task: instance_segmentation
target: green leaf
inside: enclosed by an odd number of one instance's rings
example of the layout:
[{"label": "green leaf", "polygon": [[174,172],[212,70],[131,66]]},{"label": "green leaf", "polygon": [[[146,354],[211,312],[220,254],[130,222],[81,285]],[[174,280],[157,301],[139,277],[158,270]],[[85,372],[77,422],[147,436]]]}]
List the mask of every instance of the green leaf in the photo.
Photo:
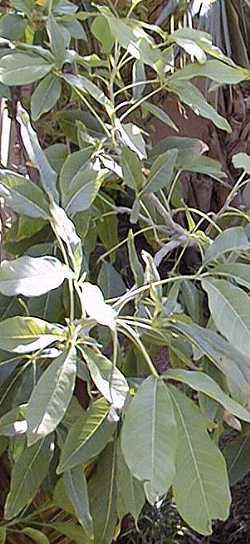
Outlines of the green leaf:
[{"label": "green leaf", "polygon": [[62,420],[70,403],[73,393],[75,385],[77,367],[76,364],[76,349],[73,347],[68,350],[52,361],[48,368],[44,371],[41,377],[38,381],[32,392],[29,402],[26,416],[28,425],[28,444],[32,445],[42,438],[53,432]]},{"label": "green leaf", "polygon": [[225,275],[234,279],[238,284],[243,286],[250,290],[250,278],[249,271],[250,273],[250,268],[249,264],[235,263],[227,263],[221,264],[216,265],[213,269],[213,275]]},{"label": "green leaf", "polygon": [[89,369],[91,377],[97,388],[102,394],[116,409],[121,410],[124,406],[129,389],[127,382],[125,378],[118,368],[113,366],[111,362],[105,356],[100,353],[96,352],[90,348],[84,347],[82,353]]},{"label": "green leaf", "polygon": [[29,317],[20,317],[12,317],[1,322],[0,323],[0,349],[8,351],[13,351],[17,353],[26,353],[38,350],[43,348],[58,340],[63,340],[63,329],[40,319]]},{"label": "green leaf", "polygon": [[124,145],[131,149],[131,150],[137,154],[140,160],[145,159],[147,156],[145,142],[142,135],[142,130],[137,126],[131,123],[122,124],[117,121],[117,127],[120,133],[121,138]]},{"label": "green leaf", "polygon": [[49,112],[54,107],[58,100],[61,94],[62,86],[60,79],[52,74],[48,74],[39,84],[36,88],[32,95],[31,102],[31,115],[33,120],[36,121],[45,113]]},{"label": "green leaf", "polygon": [[179,130],[171,118],[165,111],[154,104],[151,103],[146,101],[142,105],[142,111],[148,113],[152,115],[158,119],[164,124],[176,131],[179,132]]},{"label": "green leaf", "polygon": [[68,520],[66,523],[60,522],[58,522],[51,524],[51,528],[62,534],[75,544],[91,544],[91,542],[87,536],[86,535],[83,529],[78,525],[71,523]]},{"label": "green leaf", "polygon": [[47,25],[47,29],[50,41],[50,46],[55,58],[56,63],[56,67],[60,69],[62,67],[65,60],[66,52],[65,41],[63,33],[61,28],[56,21],[51,13],[48,18]]},{"label": "green leaf", "polygon": [[104,261],[101,266],[101,268],[98,277],[98,284],[103,293],[105,299],[119,297],[117,296],[123,295],[126,291],[126,286],[123,281],[120,273],[113,267],[111,263]]},{"label": "green leaf", "polygon": [[66,243],[68,250],[69,255],[71,259],[73,266],[75,272],[77,277],[79,276],[81,269],[83,255],[82,252],[82,245],[80,237],[77,235],[75,227],[73,223],[67,216],[64,210],[58,206],[55,202],[51,202],[50,209],[52,217],[51,223],[56,235],[60,238]]},{"label": "green leaf", "polygon": [[66,145],[61,143],[56,143],[51,145],[44,150],[46,156],[53,169],[59,174],[60,174],[63,165],[68,155],[68,149]]},{"label": "green leaf", "polygon": [[130,187],[132,189],[136,192],[140,191],[145,183],[145,179],[142,172],[142,164],[137,154],[127,147],[124,147],[122,151],[121,158],[122,169],[124,181],[126,186]]},{"label": "green leaf", "polygon": [[204,264],[208,264],[210,261],[215,260],[224,254],[230,251],[238,252],[243,251],[250,251],[250,244],[244,229],[241,227],[232,227],[227,229],[223,232],[214,240],[206,251],[204,257]]},{"label": "green leaf", "polygon": [[167,492],[173,481],[175,473],[176,429],[176,424],[171,400],[167,386],[160,380],[152,376],[145,380],[138,390],[135,397],[132,401],[127,410],[122,430],[121,441],[121,445],[125,460],[131,472],[136,478],[144,481],[148,483],[147,494],[150,493],[150,497],[161,496]]},{"label": "green leaf", "polygon": [[53,453],[54,445],[50,436],[31,447],[23,450],[13,468],[11,478],[11,484],[10,489],[5,506],[5,515],[6,519],[10,519],[18,515],[21,510],[29,505],[35,496],[41,484],[47,475],[50,463]]},{"label": "green leaf", "polygon": [[0,59],[0,82],[6,85],[14,86],[31,84],[47,75],[53,68],[53,64],[46,61],[42,56],[36,55],[30,55],[26,53],[11,53]]},{"label": "green leaf", "polygon": [[232,345],[237,343],[237,349],[247,357],[249,357],[250,343],[250,299],[244,290],[231,284],[224,280],[210,279],[202,280],[202,286],[207,293],[210,311],[215,324],[220,333],[223,334]]},{"label": "green leaf", "polygon": [[1,17],[0,22],[0,34],[1,38],[5,38],[11,41],[21,40],[24,34],[27,24],[27,20],[21,16],[13,13],[11,14],[6,14]]},{"label": "green leaf", "polygon": [[45,534],[38,530],[33,528],[27,527],[26,527],[22,530],[22,534],[23,533],[29,537],[37,544],[49,544],[49,542],[48,538]]},{"label": "green leaf", "polygon": [[250,174],[250,156],[245,153],[238,153],[233,156],[232,161],[235,168],[240,168],[244,170],[247,174]]},{"label": "green leaf", "polygon": [[108,23],[105,17],[101,15],[98,15],[94,20],[91,26],[91,31],[98,41],[100,42],[105,53],[109,54],[111,51],[113,47],[115,41],[110,31],[110,28]]},{"label": "green leaf", "polygon": [[202,64],[194,63],[186,65],[183,69],[178,71],[173,77],[172,80],[177,81],[182,81],[182,86],[184,81],[191,79],[189,78],[198,77],[205,77],[210,79],[220,84],[225,85],[235,85],[241,82],[250,78],[250,74],[249,70],[235,65],[231,66],[222,62],[218,60],[210,60]]},{"label": "green leaf", "polygon": [[[133,83],[134,85],[132,89],[133,94],[133,98],[134,100],[138,100],[143,94],[145,87],[146,83],[146,76],[144,63],[138,60],[136,60],[133,65],[133,69],[132,73],[133,79]],[[142,111],[143,109],[143,104],[142,106]]]},{"label": "green leaf", "polygon": [[182,393],[175,388],[171,386],[171,395],[174,406],[178,431],[178,442],[176,462],[176,474],[173,485],[175,499],[177,508],[184,521],[200,534],[207,535],[212,533],[212,520],[217,519],[226,520],[229,514],[230,500],[230,492],[227,478],[226,465],[223,456],[215,444],[209,437],[206,428],[206,423],[197,406]]},{"label": "green leaf", "polygon": [[250,412],[242,406],[229,397],[211,377],[206,374],[202,372],[196,371],[190,371],[179,369],[170,369],[166,374],[166,378],[176,381],[179,381],[188,385],[193,389],[197,391],[201,392],[215,400],[219,403],[229,412],[240,419],[244,421],[250,422]]},{"label": "green leaf", "polygon": [[72,272],[69,268],[54,257],[35,257],[23,256],[15,260],[9,261],[3,261],[0,267],[0,292],[6,296],[14,296],[20,294],[27,297],[38,296],[58,287],[62,284],[65,278],[72,278],[73,276]]},{"label": "green leaf", "polygon": [[133,477],[126,463],[120,447],[118,447],[117,454],[117,508],[120,521],[129,513],[133,516],[136,521],[137,521],[145,502],[145,495],[142,482]]},{"label": "green leaf", "polygon": [[[202,94],[197,87],[195,87],[192,83],[185,81],[185,85],[183,85],[183,82],[177,79],[169,81],[168,86],[173,92],[179,96],[180,100],[186,104],[198,115],[211,120],[217,127],[230,133],[231,132],[231,128],[227,120],[217,113],[217,111],[207,102]],[[189,66],[193,67],[193,63]]]},{"label": "green leaf", "polygon": [[138,287],[144,284],[144,271],[142,265],[139,260],[137,253],[132,230],[130,230],[128,236],[128,250],[130,267],[131,267],[136,285]]},{"label": "green leaf", "polygon": [[93,517],[95,542],[105,544],[109,544],[112,542],[114,530],[117,523],[116,500],[116,445],[112,443],[105,448],[99,459],[96,470],[90,480],[89,487],[89,495],[92,517]]},{"label": "green leaf", "polygon": [[64,478],[65,488],[74,508],[76,516],[78,520],[81,524],[83,528],[91,539],[93,536],[93,523],[89,508],[88,488],[86,479],[83,468],[79,466],[64,472]]},{"label": "green leaf", "polygon": [[[118,231],[118,219],[117,214],[108,214],[110,211],[110,206],[100,199],[96,202],[96,206],[98,209],[99,215],[96,226],[97,232],[98,235],[106,250],[111,250],[119,244]],[[112,263],[114,260],[117,252],[113,251],[110,256]],[[112,206],[115,203],[111,200]],[[105,196],[106,200],[108,198],[106,194]]]},{"label": "green leaf", "polygon": [[57,173],[53,169],[47,159],[46,156],[41,148],[37,135],[31,125],[28,113],[19,105],[18,110],[18,114],[17,118],[21,126],[21,133],[23,142],[27,152],[34,166],[38,168],[40,175],[41,181],[43,188],[48,195],[52,195],[57,202],[59,197],[56,185],[57,179]]},{"label": "green leaf", "polygon": [[49,209],[47,200],[42,190],[28,179],[9,170],[0,170],[0,193],[4,198],[8,206],[18,213],[35,218],[40,218],[47,219],[49,215]]},{"label": "green leaf", "polygon": [[92,403],[90,407],[84,415],[79,417],[79,418],[71,428],[68,435],[62,450],[60,462],[57,472],[60,473],[66,470],[68,470],[78,465],[86,463],[100,453],[111,438],[114,428],[112,424],[107,421],[107,416],[110,408],[106,400],[102,398]]},{"label": "green leaf", "polygon": [[223,454],[226,460],[227,464],[228,474],[231,487],[244,478],[249,471],[250,467],[250,439],[249,435],[243,435],[238,436],[231,441],[230,440],[223,449]]},{"label": "green leaf", "polygon": [[64,79],[72,88],[77,90],[84,94],[89,94],[93,98],[106,109],[107,113],[109,114],[113,113],[113,105],[109,98],[105,95],[103,91],[89,79],[83,76],[76,76],[72,74],[65,74],[63,77]]},{"label": "green leaf", "polygon": [[159,156],[154,162],[151,168],[150,174],[148,178],[146,186],[144,188],[144,193],[153,192],[151,193],[157,192],[164,188],[167,192],[174,177],[176,161],[178,154],[178,149],[172,149]]},{"label": "green leaf", "polygon": [[6,528],[4,527],[0,527],[0,544],[5,544],[7,535]]},{"label": "green leaf", "polygon": [[62,198],[62,205],[68,215],[74,215],[79,211],[83,211],[89,209],[99,190],[106,170],[99,170],[95,169],[95,165],[88,160],[92,152],[93,151],[88,148],[75,153],[74,153],[67,158],[62,169],[60,177],[60,186]]},{"label": "green leaf", "polygon": [[249,359],[243,356],[235,347],[214,331],[200,327],[198,325],[175,321],[172,326],[175,332],[183,334],[185,338],[195,346],[212,361],[219,370],[226,376],[229,389],[233,396],[246,404],[248,403],[250,390],[250,370]]}]

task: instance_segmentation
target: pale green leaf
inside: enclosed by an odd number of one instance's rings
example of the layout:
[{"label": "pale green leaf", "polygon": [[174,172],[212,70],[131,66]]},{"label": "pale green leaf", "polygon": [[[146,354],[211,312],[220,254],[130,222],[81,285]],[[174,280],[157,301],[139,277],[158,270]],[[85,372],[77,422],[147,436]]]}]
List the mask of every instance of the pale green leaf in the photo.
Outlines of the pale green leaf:
[{"label": "pale green leaf", "polygon": [[0,170],[0,193],[4,198],[8,206],[19,214],[35,218],[47,219],[49,215],[49,207],[45,196],[42,190],[28,179],[9,170]]},{"label": "pale green leaf", "polygon": [[77,367],[76,364],[76,349],[73,347],[66,351],[50,363],[49,367],[44,371],[41,377],[38,381],[32,392],[29,402],[26,416],[28,425],[28,444],[33,444],[54,431],[64,416],[71,400],[74,391]]},{"label": "pale green leaf", "polygon": [[0,268],[0,292],[6,296],[14,296],[20,294],[28,297],[39,296],[53,289],[55,289],[62,284],[65,278],[73,278],[73,273],[69,268],[54,257],[47,256],[45,257],[35,257],[23,256],[11,261],[2,261]]},{"label": "pale green leaf", "polygon": [[62,29],[52,14],[50,14],[48,18],[47,25],[47,31],[49,36],[51,49],[55,57],[56,67],[60,69],[62,67],[65,60],[66,52],[66,47],[64,35]]},{"label": "pale green leaf", "polygon": [[145,183],[145,179],[143,175],[142,168],[142,164],[137,154],[128,147],[124,147],[122,151],[121,158],[122,169],[125,185],[137,192],[142,188]]},{"label": "pale green leaf", "polygon": [[160,380],[152,376],[145,380],[138,390],[134,399],[133,399],[126,412],[122,431],[121,444],[125,460],[131,472],[136,478],[149,483],[151,490],[151,495],[159,496],[166,493],[173,482],[175,471],[176,433],[176,424],[171,400],[167,386]]},{"label": "pale green leaf", "polygon": [[142,135],[142,131],[137,125],[130,123],[122,124],[117,122],[117,127],[120,132],[121,138],[125,146],[129,147],[132,151],[136,153],[141,160],[147,157],[145,142]]},{"label": "pale green leaf", "polygon": [[209,60],[203,64],[188,64],[181,70],[180,70],[174,75],[173,80],[181,80],[183,81],[188,80],[194,77],[205,77],[210,79],[220,84],[225,85],[235,85],[243,81],[250,79],[250,70],[234,65],[233,66],[226,64],[218,60]]},{"label": "pale green leaf", "polygon": [[28,113],[19,104],[17,118],[21,126],[21,134],[24,145],[29,156],[34,166],[39,170],[40,176],[41,181],[43,188],[48,195],[52,195],[57,202],[59,197],[56,185],[57,179],[57,173],[53,169],[47,159],[45,154],[41,148],[38,138],[36,133],[31,125]]},{"label": "pale green leaf", "polygon": [[158,119],[163,123],[168,126],[174,130],[178,132],[179,130],[169,115],[163,109],[156,105],[146,101],[142,104],[142,111],[148,113],[152,115]]},{"label": "pale green leaf", "polygon": [[62,87],[60,79],[52,74],[48,74],[39,84],[36,88],[32,95],[31,102],[31,115],[33,120],[36,121],[45,113],[49,112],[53,108],[57,102],[60,96]]},{"label": "pale green leaf", "polygon": [[102,394],[116,409],[121,410],[124,406],[129,389],[128,384],[125,378],[118,368],[114,367],[111,362],[103,355],[87,347],[83,347],[82,353],[85,359],[91,375],[91,377],[96,386]]},{"label": "pale green leaf", "polygon": [[249,264],[237,263],[227,263],[221,264],[216,265],[213,269],[213,274],[216,275],[229,277],[234,279],[238,284],[243,286],[250,290],[250,268]]},{"label": "pale green leaf", "polygon": [[67,216],[63,208],[59,207],[56,203],[52,201],[50,205],[50,210],[52,218],[51,221],[52,226],[57,236],[63,240],[66,243],[73,267],[77,277],[79,276],[81,269],[83,255],[82,252],[82,244],[81,240],[76,231],[74,224]]},{"label": "pale green leaf", "polygon": [[89,79],[83,76],[76,76],[72,74],[65,74],[64,79],[71,87],[79,91],[84,94],[89,94],[93,98],[106,109],[107,113],[113,112],[113,105],[109,98],[105,95],[103,91]]},{"label": "pale green leaf", "polygon": [[244,170],[247,174],[250,174],[250,156],[245,153],[241,153],[238,153],[233,156],[232,161],[235,168],[240,168]]},{"label": "pale green leaf", "polygon": [[98,15],[94,20],[91,26],[91,31],[96,38],[102,45],[104,52],[109,54],[113,48],[114,42],[115,41],[110,31],[110,28],[108,23],[105,17],[101,15]]},{"label": "pale green leaf", "polygon": [[132,230],[130,230],[128,236],[128,250],[130,267],[131,267],[136,285],[138,287],[144,284],[144,271],[142,265],[139,260],[137,253],[135,244],[134,240],[134,236]]},{"label": "pale green leaf", "polygon": [[93,536],[93,523],[89,508],[89,504],[88,491],[87,483],[83,468],[79,466],[64,472],[64,482],[66,491],[71,501],[75,511],[76,516],[78,520],[90,538],[94,537]]},{"label": "pale green leaf", "polygon": [[8,351],[13,351],[17,353],[26,353],[38,350],[46,347],[55,341],[64,339],[64,333],[63,328],[60,327],[37,318],[27,317],[20,317],[12,317],[0,322],[0,349]]},{"label": "pale green leaf", "polygon": [[0,34],[1,38],[5,38],[11,41],[16,41],[22,39],[27,25],[27,20],[23,18],[23,17],[19,15],[14,13],[10,14],[7,13],[1,17],[0,22]]},{"label": "pale green leaf", "polygon": [[206,251],[204,257],[204,264],[207,264],[213,260],[215,260],[227,252],[231,252],[250,251],[250,244],[244,229],[241,227],[232,227],[227,229],[214,240]]},{"label": "pale green leaf", "polygon": [[171,386],[171,395],[176,415],[178,432],[178,442],[176,462],[176,474],[173,485],[177,509],[185,522],[200,534],[209,535],[212,531],[212,521],[216,519],[226,520],[229,514],[230,502],[230,494],[224,458],[214,442],[209,438],[206,427],[206,423],[197,406],[182,393],[175,388]]},{"label": "pale green leaf", "polygon": [[92,403],[85,415],[79,417],[79,418],[71,428],[64,445],[61,455],[60,463],[57,472],[60,473],[81,464],[87,463],[92,458],[99,454],[111,438],[114,428],[112,424],[106,421],[109,410],[109,406],[105,399],[102,398]]},{"label": "pale green leaf", "polygon": [[29,55],[28,53],[12,53],[5,56],[0,60],[0,82],[7,85],[13,86],[30,84],[46,76],[53,68],[53,64],[46,61],[42,56],[36,55]]},{"label": "pale green leaf", "polygon": [[245,291],[231,284],[224,280],[211,279],[202,280],[202,286],[208,295],[208,299],[211,315],[216,326],[220,333],[223,334],[232,345],[236,344],[239,351],[247,357],[249,357],[250,345],[250,300]]},{"label": "pale green leaf", "polygon": [[202,372],[198,371],[190,371],[179,369],[170,369],[166,374],[166,378],[176,381],[179,381],[188,385],[193,389],[197,391],[201,392],[220,403],[226,410],[235,416],[244,421],[250,422],[250,413],[248,410],[232,399],[226,394],[224,392],[218,384],[208,375]]},{"label": "pale green leaf", "polygon": [[16,516],[21,510],[29,505],[33,499],[46,476],[48,472],[51,459],[53,454],[54,446],[51,437],[49,437],[29,448],[25,448],[18,458],[12,471],[10,489],[5,506],[5,515],[6,519],[10,519]]}]

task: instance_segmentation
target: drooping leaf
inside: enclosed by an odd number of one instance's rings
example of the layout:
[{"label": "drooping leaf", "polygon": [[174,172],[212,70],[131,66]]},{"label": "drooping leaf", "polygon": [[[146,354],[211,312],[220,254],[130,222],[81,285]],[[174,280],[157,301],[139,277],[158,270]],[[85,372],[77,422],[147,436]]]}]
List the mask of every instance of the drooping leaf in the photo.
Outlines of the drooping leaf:
[{"label": "drooping leaf", "polygon": [[250,279],[249,272],[250,268],[248,264],[238,263],[227,263],[221,264],[216,265],[213,269],[213,275],[224,276],[229,277],[235,280],[238,284],[243,286],[250,290]]},{"label": "drooping leaf", "polygon": [[39,170],[41,181],[43,188],[47,194],[52,195],[55,200],[58,201],[59,197],[56,185],[57,177],[57,173],[53,169],[47,159],[41,147],[36,133],[31,125],[27,111],[25,110],[19,105],[18,108],[18,114],[17,118],[21,126],[21,134],[24,145],[30,158],[34,165]]},{"label": "drooping leaf", "polygon": [[110,439],[111,439],[114,428],[111,423],[105,421],[109,411],[109,406],[105,399],[102,398],[92,403],[85,415],[79,417],[79,418],[71,428],[64,445],[61,455],[60,463],[57,472],[60,473],[70,469],[78,465],[86,463],[100,453]]},{"label": "drooping leaf", "polygon": [[7,55],[0,59],[0,82],[6,85],[14,86],[19,85],[27,85],[39,80],[48,74],[53,68],[53,61],[50,63],[41,56],[37,55],[31,55],[19,52],[20,53],[12,53]]},{"label": "drooping leaf", "polygon": [[7,535],[7,532],[5,527],[1,527],[0,530],[0,544],[5,544]]},{"label": "drooping leaf", "polygon": [[250,439],[249,435],[242,434],[236,437],[231,441],[230,440],[223,449],[223,454],[226,460],[230,485],[234,485],[238,482],[244,478],[249,471],[250,467],[249,458],[250,460]]},{"label": "drooping leaf", "polygon": [[60,79],[56,77],[52,74],[48,74],[39,84],[36,88],[32,95],[31,102],[31,115],[33,120],[36,121],[45,113],[49,112],[53,108],[57,102],[60,96],[62,87]]},{"label": "drooping leaf", "polygon": [[152,115],[158,119],[164,124],[168,126],[174,130],[178,132],[179,130],[169,115],[161,108],[149,102],[145,101],[142,106],[142,111],[148,113]]},{"label": "drooping leaf", "polygon": [[[185,85],[177,79],[168,83],[173,92],[179,96],[180,100],[189,106],[198,115],[211,120],[217,127],[228,132],[231,132],[231,128],[227,120],[225,119],[207,102],[202,94],[197,87],[195,87],[192,83],[185,81]],[[189,66],[193,67],[193,63]]]},{"label": "drooping leaf", "polygon": [[237,349],[247,357],[249,357],[250,341],[250,300],[245,291],[231,284],[224,280],[212,279],[202,280],[203,289],[207,292],[208,296],[209,306],[212,317],[217,328],[227,339],[233,346],[237,338]]},{"label": "drooping leaf", "polygon": [[[67,177],[65,176],[66,164],[67,162],[67,168],[70,168],[69,157],[65,164],[65,168],[62,169],[60,182],[62,190],[62,205],[68,215],[73,216],[78,212],[88,210],[95,198],[99,190],[106,173],[106,169],[97,169],[94,164],[90,163],[88,165],[84,164],[72,177],[69,185],[65,185],[65,180]],[[84,150],[86,155],[86,151]]]},{"label": "drooping leaf", "polygon": [[14,517],[24,508],[29,504],[30,504],[47,474],[53,453],[54,445],[51,437],[48,437],[44,440],[43,440],[29,448],[25,448],[18,458],[17,462],[15,464],[12,472],[10,489],[5,506],[5,515],[6,519],[10,519]]},{"label": "drooping leaf", "polygon": [[174,177],[174,170],[178,153],[178,149],[172,149],[161,155],[155,160],[151,168],[150,174],[145,187],[144,188],[144,193],[153,192],[151,193],[157,192],[164,188],[165,188],[167,192]]},{"label": "drooping leaf", "polygon": [[53,432],[64,416],[71,400],[74,389],[77,369],[76,362],[76,349],[73,347],[66,351],[57,358],[51,362],[50,366],[44,371],[33,390],[29,402],[27,411],[28,433],[28,444],[32,445],[42,438]]},{"label": "drooping leaf", "polygon": [[102,394],[116,409],[121,410],[124,406],[129,389],[128,384],[125,378],[118,368],[114,367],[110,361],[103,355],[85,346],[82,351],[84,357],[87,363],[92,379],[96,386]]},{"label": "drooping leaf", "polygon": [[83,529],[83,528],[78,525],[71,523],[69,521],[65,522],[58,522],[51,524],[51,528],[55,529],[56,531],[65,536],[69,539],[76,544],[90,544],[94,541],[90,541]]},{"label": "drooping leaf", "polygon": [[243,356],[241,352],[217,333],[211,330],[203,328],[195,324],[190,324],[178,321],[175,321],[172,326],[174,331],[183,335],[190,342],[200,350],[203,355],[204,353],[226,377],[228,386],[230,391],[234,397],[246,404],[248,403],[250,388],[250,367],[248,358]]},{"label": "drooping leaf", "polygon": [[152,376],[145,380],[138,390],[135,397],[129,406],[125,415],[121,438],[121,446],[125,460],[132,474],[137,478],[148,483],[148,492],[150,490],[150,496],[160,496],[167,492],[173,481],[175,473],[176,429],[176,424],[170,396],[166,385],[160,380]]},{"label": "drooping leaf", "polygon": [[70,74],[65,74],[64,79],[70,86],[78,90],[84,94],[88,94],[104,107],[109,114],[113,111],[113,105],[109,98],[105,95],[103,91],[89,79],[83,76],[77,76]]},{"label": "drooping leaf", "polygon": [[117,521],[116,502],[116,447],[115,442],[107,445],[104,451],[99,458],[96,470],[89,483],[89,495],[92,518],[93,516],[95,542],[101,542],[104,544],[110,544]]},{"label": "drooping leaf", "polygon": [[144,271],[142,265],[139,260],[137,253],[132,230],[130,230],[128,236],[128,246],[129,260],[130,266],[132,270],[137,287],[143,285],[144,281]]},{"label": "drooping leaf", "polygon": [[42,532],[37,529],[32,528],[28,527],[25,527],[22,531],[23,533],[32,539],[32,541],[36,543],[37,544],[49,544],[49,540],[47,536]]},{"label": "drooping leaf", "polygon": [[205,253],[204,258],[204,264],[207,264],[213,260],[215,260],[224,254],[230,251],[238,252],[243,251],[250,251],[250,244],[247,237],[246,233],[242,227],[232,227],[227,229],[214,240],[208,248]]},{"label": "drooping leaf", "polygon": [[173,79],[178,81],[179,80],[185,81],[195,77],[205,77],[210,79],[220,84],[224,85],[226,84],[231,85],[235,85],[240,82],[249,79],[249,70],[235,65],[232,66],[228,64],[222,63],[221,61],[213,59],[208,61],[203,64],[195,63],[197,64],[187,64],[183,69],[178,71],[174,76]]},{"label": "drooping leaf", "polygon": [[121,138],[125,146],[129,148],[138,155],[140,160],[145,159],[147,156],[145,142],[143,138],[141,129],[137,125],[130,123],[125,123],[123,124],[117,121],[117,129],[119,130]]},{"label": "drooping leaf", "polygon": [[85,476],[83,468],[81,466],[70,469],[64,472],[64,482],[66,491],[71,501],[75,511],[76,516],[78,520],[90,538],[94,537],[93,536],[93,523],[89,508],[88,490],[86,476]]},{"label": "drooping leaf", "polygon": [[129,513],[133,516],[136,521],[137,521],[145,502],[145,495],[142,482],[133,477],[126,463],[120,446],[119,446],[117,450],[117,508],[120,521]]},{"label": "drooping leaf", "polygon": [[14,296],[20,294],[28,297],[39,296],[61,285],[65,278],[72,278],[73,275],[71,270],[54,257],[36,257],[22,256],[15,260],[9,261],[3,261],[0,267],[0,292],[6,296]]},{"label": "drooping leaf", "polygon": [[101,289],[106,299],[117,297],[124,294],[126,291],[126,286],[123,280],[121,275],[114,267],[111,263],[104,261],[101,266],[101,268],[98,277],[98,282],[97,282]]},{"label": "drooping leaf", "polygon": [[100,41],[102,45],[103,50],[107,53],[110,53],[113,47],[115,41],[110,31],[109,25],[106,19],[106,18],[101,15],[98,15],[94,20],[91,26],[91,31],[98,41]]},{"label": "drooping leaf", "polygon": [[179,369],[171,369],[166,373],[166,377],[180,382],[185,383],[195,390],[201,392],[217,401],[219,403],[229,412],[244,421],[250,422],[250,412],[242,406],[229,397],[211,377],[203,372],[195,371],[190,371]]},{"label": "drooping leaf", "polygon": [[208,535],[212,533],[212,520],[217,519],[228,519],[230,503],[230,495],[225,462],[221,453],[215,444],[209,437],[206,428],[206,423],[198,407],[182,393],[175,388],[171,386],[171,396],[174,406],[178,431],[178,442],[176,462],[176,473],[173,486],[177,509],[185,521],[200,534]]},{"label": "drooping leaf", "polygon": [[37,218],[47,219],[49,215],[49,209],[47,200],[42,190],[28,179],[9,170],[0,170],[0,193],[5,199],[8,206],[16,212],[30,217]]},{"label": "drooping leaf", "polygon": [[58,340],[63,340],[64,336],[63,328],[60,327],[37,318],[27,317],[20,317],[12,317],[0,322],[0,349],[8,351],[13,351],[17,353],[28,353],[45,347]]}]

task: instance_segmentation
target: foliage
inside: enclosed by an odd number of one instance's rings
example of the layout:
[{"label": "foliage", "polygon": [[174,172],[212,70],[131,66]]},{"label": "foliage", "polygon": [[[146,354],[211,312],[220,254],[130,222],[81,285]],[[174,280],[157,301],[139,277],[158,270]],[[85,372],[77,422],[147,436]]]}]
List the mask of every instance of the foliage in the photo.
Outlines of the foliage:
[{"label": "foliage", "polygon": [[[208,175],[225,184],[221,164],[203,154],[208,148],[199,140],[175,136],[153,146],[145,129],[148,112],[177,130],[170,116],[154,103],[154,97],[163,91],[171,92],[200,115],[211,120],[219,129],[230,132],[230,125],[204,97],[192,81],[194,77],[208,78],[217,87],[250,79],[250,70],[240,67],[213,46],[209,34],[188,27],[170,34],[140,18],[140,2],[132,2],[122,18],[112,6],[95,2],[87,9],[81,9],[67,0],[55,1],[11,0],[12,9],[0,19],[1,36],[7,40],[1,50],[0,69],[1,92],[10,111],[15,101],[19,134],[26,156],[25,168],[18,172],[11,163],[0,171],[0,194],[18,217],[5,235],[5,248],[11,258],[2,262],[0,270],[1,315],[0,336],[2,383],[0,433],[11,467],[11,482],[6,502],[1,538],[12,531],[23,533],[38,543],[48,542],[42,512],[58,507],[73,516],[68,524],[53,520],[46,525],[75,542],[109,543],[118,536],[122,520],[129,512],[137,519],[146,500],[153,505],[170,491],[185,522],[202,535],[211,534],[213,519],[227,519],[230,505],[230,491],[226,462],[218,446],[219,438],[228,424],[243,431],[243,437],[248,436],[250,375],[249,252],[249,213],[235,209],[231,201],[248,181],[250,157],[241,154],[233,158],[235,167],[244,170],[220,211],[199,217],[199,210],[189,210],[180,195],[182,171],[194,171]],[[242,456],[228,446],[225,452],[231,474],[241,474],[240,468],[232,468],[232,458],[246,470],[241,438],[237,443]],[[199,265],[183,274],[184,256],[187,249],[197,253]],[[168,368],[162,373],[158,372],[154,354],[168,347]],[[183,67],[172,61],[179,47],[193,60]],[[136,239],[143,236],[151,250],[138,254]],[[34,501],[39,490],[47,498],[39,509]],[[129,227],[121,241],[121,220],[125,214]],[[125,270],[119,264],[124,244],[127,248]],[[46,149],[40,147],[40,126],[45,133]],[[166,258],[175,251],[177,256],[173,268]],[[185,227],[176,221],[178,212],[184,213]],[[103,253],[98,261],[96,247]],[[205,308],[210,318],[203,319]]]}]

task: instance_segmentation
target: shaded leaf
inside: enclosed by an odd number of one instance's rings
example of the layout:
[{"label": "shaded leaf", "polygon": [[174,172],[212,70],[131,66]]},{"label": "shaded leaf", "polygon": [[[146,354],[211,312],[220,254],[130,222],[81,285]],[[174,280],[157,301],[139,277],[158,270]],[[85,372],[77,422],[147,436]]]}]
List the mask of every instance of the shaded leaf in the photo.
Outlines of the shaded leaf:
[{"label": "shaded leaf", "polygon": [[234,485],[238,482],[244,478],[249,471],[250,467],[250,436],[242,434],[238,436],[231,441],[230,440],[223,449],[223,454],[226,460],[227,464],[230,485]]},{"label": "shaded leaf", "polygon": [[91,515],[89,509],[89,504],[87,483],[83,468],[79,466],[64,472],[64,478],[65,488],[74,508],[76,516],[78,520],[81,524],[83,528],[87,533],[90,538],[93,536],[93,523]]},{"label": "shaded leaf", "polygon": [[178,153],[178,149],[172,149],[161,155],[155,160],[151,168],[150,174],[148,178],[146,186],[144,188],[144,193],[153,192],[151,193],[157,192],[164,188],[167,192],[170,187],[170,185],[173,180],[175,172],[175,166]]},{"label": "shaded leaf", "polygon": [[125,185],[137,192],[143,187],[145,183],[145,179],[142,172],[142,164],[137,154],[128,147],[124,147],[122,151],[121,158],[122,169]]},{"label": "shaded leaf", "polygon": [[60,79],[56,77],[52,74],[48,74],[39,84],[36,88],[32,95],[31,102],[31,115],[33,120],[35,121],[39,119],[41,115],[50,111],[54,107],[58,100],[60,96],[62,87]]},{"label": "shaded leaf", "polygon": [[13,468],[11,478],[11,484],[10,489],[5,506],[5,515],[6,519],[10,519],[14,517],[25,507],[30,504],[47,474],[53,453],[54,445],[50,436],[31,447],[23,450]]},{"label": "shaded leaf", "polygon": [[145,495],[142,482],[133,477],[127,465],[123,456],[122,451],[120,447],[118,447],[117,454],[117,508],[120,521],[130,512],[136,521],[137,521],[145,502]]},{"label": "shaded leaf", "polygon": [[173,485],[177,509],[185,521],[200,534],[212,534],[212,520],[217,519],[228,519],[230,504],[230,492],[227,478],[226,465],[223,456],[215,444],[208,436],[205,420],[196,405],[182,393],[175,388],[171,386],[171,395],[173,402],[177,421],[178,435],[178,442],[176,462],[176,474]]},{"label": "shaded leaf", "polygon": [[25,535],[29,536],[36,544],[49,544],[49,541],[47,536],[42,532],[36,529],[28,527],[25,527],[22,531]]}]

